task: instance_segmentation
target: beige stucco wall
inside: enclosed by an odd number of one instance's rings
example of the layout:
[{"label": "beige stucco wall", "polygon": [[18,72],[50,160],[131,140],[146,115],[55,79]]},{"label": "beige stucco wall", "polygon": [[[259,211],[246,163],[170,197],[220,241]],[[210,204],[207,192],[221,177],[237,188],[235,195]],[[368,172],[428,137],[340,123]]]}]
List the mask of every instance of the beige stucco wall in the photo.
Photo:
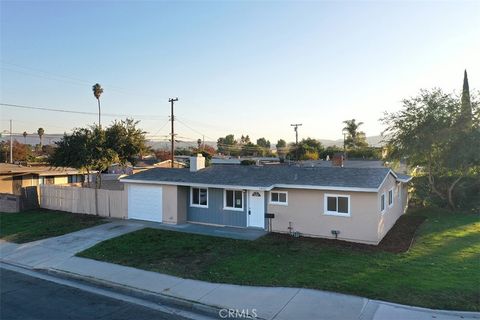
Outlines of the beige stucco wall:
[{"label": "beige stucco wall", "polygon": [[13,188],[13,184],[12,178],[11,176],[0,176],[0,193],[12,193],[13,191],[12,186]]},{"label": "beige stucco wall", "polygon": [[67,184],[68,182],[68,176],[55,176],[54,179],[54,184]]},{"label": "beige stucco wall", "polygon": [[187,219],[187,202],[188,190],[189,188],[185,186],[179,186],[177,189],[177,219],[177,223],[185,223]]},{"label": "beige stucco wall", "polygon": [[[350,241],[374,244],[378,244],[378,224],[379,214],[377,202],[377,193],[368,192],[348,192],[328,191],[297,189],[274,189],[279,190],[288,191],[288,206],[269,204],[270,192],[267,192],[267,212],[275,214],[275,218],[272,221],[272,231],[285,233],[289,231],[288,227],[290,222],[292,223],[293,231],[297,231],[306,236],[334,238],[330,230],[339,230],[338,239]],[[350,202],[351,214],[349,217],[324,215],[324,194],[346,195],[350,195]]]},{"label": "beige stucco wall", "polygon": [[162,219],[164,223],[168,223],[177,224],[177,214],[178,210],[177,199],[177,186],[162,185],[162,200],[163,210]]},{"label": "beige stucco wall", "polygon": [[[384,212],[379,214],[378,233],[378,238],[380,242],[382,239],[395,223],[401,215],[405,213],[408,202],[408,195],[407,184],[403,183],[398,183],[392,175],[389,175],[387,179],[381,187],[377,199],[377,207],[380,212],[381,196],[383,194],[385,194],[385,200],[386,204]],[[393,188],[393,205],[391,206],[388,205],[388,192]]]},{"label": "beige stucco wall", "polygon": [[38,177],[37,175],[33,175],[29,174],[30,175],[24,175],[22,178],[22,187],[38,186]]}]

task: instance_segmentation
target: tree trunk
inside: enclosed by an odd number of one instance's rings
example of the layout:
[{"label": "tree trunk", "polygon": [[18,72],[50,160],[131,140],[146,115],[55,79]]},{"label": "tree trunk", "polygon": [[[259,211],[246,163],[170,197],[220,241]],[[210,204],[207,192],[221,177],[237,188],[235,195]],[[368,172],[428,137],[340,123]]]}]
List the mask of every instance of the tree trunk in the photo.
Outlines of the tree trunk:
[{"label": "tree trunk", "polygon": [[459,177],[453,181],[453,183],[449,186],[448,191],[448,200],[449,206],[453,211],[455,208],[455,204],[453,198],[453,191],[458,182],[462,179],[462,176]]},{"label": "tree trunk", "polygon": [[430,160],[428,166],[428,178],[429,182],[432,192],[439,196],[440,198],[444,200],[445,198],[445,196],[436,188],[434,178],[432,173],[431,164],[431,159],[428,160]]}]

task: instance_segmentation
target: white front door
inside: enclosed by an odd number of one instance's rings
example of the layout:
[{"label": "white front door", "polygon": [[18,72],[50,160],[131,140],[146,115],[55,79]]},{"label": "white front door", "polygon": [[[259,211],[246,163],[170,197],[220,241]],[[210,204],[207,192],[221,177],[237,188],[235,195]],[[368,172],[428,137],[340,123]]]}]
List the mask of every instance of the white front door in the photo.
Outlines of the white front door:
[{"label": "white front door", "polygon": [[265,206],[264,191],[248,191],[248,212],[247,210],[248,218],[248,227],[256,227],[264,229],[265,227]]},{"label": "white front door", "polygon": [[158,186],[135,185],[131,184],[128,187],[128,219],[135,219],[159,222],[162,222],[162,187]]}]

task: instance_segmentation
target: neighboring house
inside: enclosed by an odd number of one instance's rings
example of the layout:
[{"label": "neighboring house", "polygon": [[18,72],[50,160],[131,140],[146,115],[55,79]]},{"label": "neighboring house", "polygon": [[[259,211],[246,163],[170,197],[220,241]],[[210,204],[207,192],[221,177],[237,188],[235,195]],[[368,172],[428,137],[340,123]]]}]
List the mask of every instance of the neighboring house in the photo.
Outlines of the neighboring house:
[{"label": "neighboring house", "polygon": [[0,193],[7,193],[20,195],[22,188],[41,185],[42,184],[65,184],[82,182],[83,175],[78,170],[71,168],[43,166],[26,166],[1,163],[0,166]]},{"label": "neighboring house", "polygon": [[282,165],[260,166],[220,165],[204,168],[204,158],[200,156],[191,159],[190,169],[168,169],[156,168],[123,178],[128,194],[128,218],[178,224],[186,222],[238,227],[267,229],[274,232],[298,234],[306,236],[330,238],[372,244],[378,244],[395,222],[405,211],[408,199],[407,186],[410,177],[398,174],[387,168],[309,167]]},{"label": "neighboring house", "polygon": [[[150,159],[146,160],[139,160],[135,166],[127,165],[126,167],[119,164],[112,164],[108,169],[108,174],[124,174],[129,175],[133,174],[150,169],[159,167],[166,168],[171,168],[171,160],[160,161],[160,162],[155,159]],[[174,161],[174,168],[184,168],[188,166],[185,163],[177,161]]]},{"label": "neighboring house", "polygon": [[209,161],[213,165],[236,165],[241,164],[242,159],[243,160],[252,160],[258,163],[263,164],[271,163],[271,164],[275,163],[275,164],[280,162],[280,159],[277,157],[214,157]]}]

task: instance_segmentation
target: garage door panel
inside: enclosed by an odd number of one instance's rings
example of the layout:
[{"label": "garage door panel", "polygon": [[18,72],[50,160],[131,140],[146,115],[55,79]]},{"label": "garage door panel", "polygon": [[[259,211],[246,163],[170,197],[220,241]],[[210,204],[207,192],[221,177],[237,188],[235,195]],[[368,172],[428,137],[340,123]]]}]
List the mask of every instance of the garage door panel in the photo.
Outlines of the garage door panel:
[{"label": "garage door panel", "polygon": [[156,186],[142,186],[130,185],[128,188],[128,217],[131,219],[135,219],[151,221],[162,222],[162,187]]}]

